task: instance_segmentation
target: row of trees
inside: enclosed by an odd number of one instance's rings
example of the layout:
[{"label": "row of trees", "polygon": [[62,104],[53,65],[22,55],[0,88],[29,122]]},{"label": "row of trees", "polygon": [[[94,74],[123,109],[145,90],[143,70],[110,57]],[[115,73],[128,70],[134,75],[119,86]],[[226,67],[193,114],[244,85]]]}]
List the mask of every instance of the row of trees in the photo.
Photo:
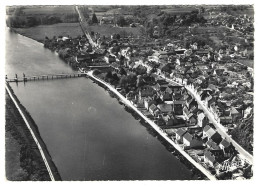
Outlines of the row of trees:
[{"label": "row of trees", "polygon": [[39,25],[47,25],[59,23],[64,22],[70,22],[68,23],[74,22],[78,22],[78,17],[79,17],[77,13],[60,14],[44,15],[33,15],[35,16],[27,15],[25,14],[22,7],[18,8],[16,8],[13,13],[12,16],[9,16],[6,21],[7,25],[14,28],[18,28],[31,27]]},{"label": "row of trees", "polygon": [[32,16],[23,17],[17,16],[12,16],[7,19],[7,25],[11,27],[16,28],[31,27],[39,25],[44,24],[48,25],[51,24],[61,23],[63,21],[59,18],[61,17],[53,16],[36,17]]}]

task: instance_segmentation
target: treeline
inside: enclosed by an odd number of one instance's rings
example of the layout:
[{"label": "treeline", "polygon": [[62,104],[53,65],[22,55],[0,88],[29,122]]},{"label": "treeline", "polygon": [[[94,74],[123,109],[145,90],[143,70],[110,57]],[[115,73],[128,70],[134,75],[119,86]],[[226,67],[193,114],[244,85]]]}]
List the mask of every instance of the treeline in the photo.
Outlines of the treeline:
[{"label": "treeline", "polygon": [[[141,28],[141,33],[152,38],[158,38],[158,34],[161,37],[172,37],[180,39],[184,39],[180,37],[184,34],[185,31],[187,31],[189,26],[194,25],[192,24],[204,25],[207,21],[199,12],[198,10],[195,10],[188,13],[184,13],[176,15],[171,13],[161,12],[151,19],[145,19],[143,22],[144,28]],[[186,29],[183,31],[181,30],[184,28]],[[155,35],[156,32],[159,33]]]},{"label": "treeline", "polygon": [[67,23],[78,22],[78,19],[79,17],[77,13],[60,14],[42,15],[33,15],[35,16],[30,15],[26,15],[24,11],[23,12],[23,7],[19,7],[21,8],[17,8],[12,11],[13,13],[12,15],[8,16],[7,21],[6,19],[7,26],[15,28],[22,28],[31,27],[39,25],[49,25],[59,23],[63,23],[61,22]]},{"label": "treeline", "polygon": [[7,26],[15,28],[22,28],[31,27],[39,25],[48,25],[57,23],[61,23],[63,21],[59,18],[61,17],[53,16],[36,17],[30,16],[23,17],[19,16],[12,16],[7,19]]},{"label": "treeline", "polygon": [[40,16],[12,16],[8,17],[7,22],[7,26],[9,26],[15,28],[22,28],[31,27],[39,25],[48,25],[60,23],[69,23],[78,22],[78,14],[74,13],[70,13],[72,14],[68,14],[61,16],[52,15]]}]

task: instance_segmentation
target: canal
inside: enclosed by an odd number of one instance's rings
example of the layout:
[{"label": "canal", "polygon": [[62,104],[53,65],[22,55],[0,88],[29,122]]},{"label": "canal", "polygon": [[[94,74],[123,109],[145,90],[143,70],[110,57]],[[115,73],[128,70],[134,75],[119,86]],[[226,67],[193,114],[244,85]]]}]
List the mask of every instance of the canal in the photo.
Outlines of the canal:
[{"label": "canal", "polygon": [[[165,147],[156,137],[156,135],[145,127],[129,113],[125,111],[124,106],[119,104],[117,100],[113,98],[103,89],[89,79],[83,78],[77,78],[73,79],[64,79],[23,83],[18,84],[14,83],[10,84],[20,101],[30,113],[37,125],[42,138],[47,146],[49,152],[63,180],[187,180],[196,179],[192,172],[171,153]],[[54,53],[43,47],[43,45],[35,41],[12,32],[6,29],[6,61],[5,70],[9,78],[14,77],[15,73],[22,77],[22,73],[29,75],[39,75],[49,73],[71,73],[74,71]]]}]

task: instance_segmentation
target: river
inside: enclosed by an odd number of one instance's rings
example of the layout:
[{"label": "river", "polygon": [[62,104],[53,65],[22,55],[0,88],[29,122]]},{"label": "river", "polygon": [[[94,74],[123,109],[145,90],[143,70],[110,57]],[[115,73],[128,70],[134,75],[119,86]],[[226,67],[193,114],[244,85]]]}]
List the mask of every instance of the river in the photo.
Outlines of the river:
[{"label": "river", "polygon": [[[10,84],[20,101],[30,113],[37,125],[41,135],[63,180],[172,180],[190,180],[196,178],[189,169],[172,154],[165,147],[156,137],[156,134],[150,129],[145,127],[129,113],[125,111],[123,106],[119,104],[117,100],[113,98],[103,89],[89,79],[85,78],[74,78],[72,79],[64,79],[39,81],[23,83],[18,84],[14,83]],[[11,78],[17,73],[21,77],[23,72],[27,75],[36,75],[56,73],[71,73],[74,71],[54,53],[43,47],[43,45],[35,41],[12,32],[6,29],[6,63],[5,68],[7,76]]]}]

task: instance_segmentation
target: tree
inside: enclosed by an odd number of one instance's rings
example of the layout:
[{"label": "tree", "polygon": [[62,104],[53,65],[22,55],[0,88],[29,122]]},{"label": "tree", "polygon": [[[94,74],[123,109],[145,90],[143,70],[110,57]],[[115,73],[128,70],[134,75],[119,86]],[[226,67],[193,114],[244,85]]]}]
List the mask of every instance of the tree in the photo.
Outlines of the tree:
[{"label": "tree", "polygon": [[122,16],[120,16],[117,20],[117,22],[116,22],[118,26],[122,27],[127,25],[127,23],[124,17]]},{"label": "tree", "polygon": [[111,71],[109,71],[107,72],[105,77],[108,79],[112,78],[113,76]]},{"label": "tree", "polygon": [[92,19],[92,23],[95,24],[99,23],[98,22],[98,20],[95,13],[93,13]]},{"label": "tree", "polygon": [[94,75],[97,75],[101,73],[101,71],[97,69],[94,69],[93,72]]},{"label": "tree", "polygon": [[90,13],[88,8],[86,7],[81,7],[81,12],[87,21],[88,18],[89,20],[89,17]]},{"label": "tree", "polygon": [[175,17],[168,15],[164,17],[166,18],[163,19],[163,25],[165,25],[167,27],[171,25],[175,22]]},{"label": "tree", "polygon": [[123,75],[127,75],[127,73],[124,68],[120,68],[119,73],[119,74]]},{"label": "tree", "polygon": [[249,55],[249,59],[252,60],[254,60],[254,53],[250,53]]}]

